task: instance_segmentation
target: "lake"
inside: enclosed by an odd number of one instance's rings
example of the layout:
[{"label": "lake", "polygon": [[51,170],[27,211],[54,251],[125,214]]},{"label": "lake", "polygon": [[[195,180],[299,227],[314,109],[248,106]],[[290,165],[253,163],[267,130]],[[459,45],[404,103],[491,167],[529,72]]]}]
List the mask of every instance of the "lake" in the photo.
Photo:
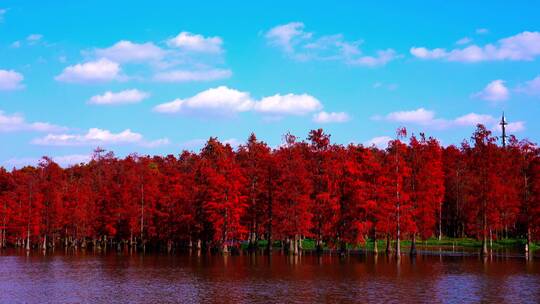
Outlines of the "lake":
[{"label": "lake", "polygon": [[475,255],[422,254],[413,259],[404,254],[400,260],[382,255],[360,254],[347,256],[343,258],[336,255],[305,255],[293,257],[276,253],[271,256],[246,254],[235,256],[183,254],[171,255],[147,254],[128,254],[58,253],[44,255],[34,251],[28,255],[21,251],[5,251],[0,253],[0,303],[312,303],[316,302],[339,303],[517,303],[538,303],[540,299],[540,259],[527,260],[518,256],[493,256],[485,260]]}]

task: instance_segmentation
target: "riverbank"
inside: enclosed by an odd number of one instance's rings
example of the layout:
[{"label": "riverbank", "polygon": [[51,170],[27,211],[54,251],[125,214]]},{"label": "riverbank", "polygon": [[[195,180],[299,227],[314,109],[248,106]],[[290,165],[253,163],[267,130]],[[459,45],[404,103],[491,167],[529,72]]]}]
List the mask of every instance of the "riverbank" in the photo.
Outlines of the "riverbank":
[{"label": "riverbank", "polygon": [[[435,249],[445,251],[452,251],[452,249],[460,248],[472,250],[481,248],[482,244],[481,240],[477,240],[472,238],[443,238],[440,240],[436,238],[432,238],[425,240],[417,240],[416,246],[423,249]],[[525,239],[502,239],[500,240],[493,240],[490,244],[488,241],[488,248],[495,250],[508,249],[513,249],[517,251],[523,251],[525,247],[526,241]],[[355,245],[348,244],[346,249],[355,250],[360,250],[375,251],[375,244],[371,239],[363,244]],[[307,239],[302,240],[302,250],[316,250],[316,244],[315,240],[306,238]],[[381,239],[377,241],[377,252],[384,252],[386,249],[386,240]],[[400,240],[400,246],[403,252],[410,249],[411,245],[411,240]],[[257,248],[267,248],[267,240],[262,240],[257,243]],[[540,243],[531,243],[531,249],[532,251],[540,249]],[[281,248],[282,246],[281,241],[277,241],[273,243],[273,248]],[[395,249],[395,241],[391,241],[391,246],[392,250]],[[244,242],[242,249],[248,249],[248,244]],[[322,249],[333,249],[326,245]]]}]

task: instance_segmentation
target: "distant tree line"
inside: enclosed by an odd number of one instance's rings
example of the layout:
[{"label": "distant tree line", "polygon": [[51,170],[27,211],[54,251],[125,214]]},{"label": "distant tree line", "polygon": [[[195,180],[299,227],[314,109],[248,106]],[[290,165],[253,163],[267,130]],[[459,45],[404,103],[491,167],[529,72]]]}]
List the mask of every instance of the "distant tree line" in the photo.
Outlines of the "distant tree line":
[{"label": "distant tree line", "polygon": [[28,249],[60,247],[95,248],[158,248],[169,251],[176,248],[216,249],[226,252],[246,242],[251,249],[261,240],[266,240],[270,251],[273,242],[279,241],[293,254],[301,251],[301,239],[313,238],[319,251],[325,246],[343,251],[349,246],[362,244],[368,240],[386,239],[388,251],[400,251],[400,240],[409,239],[414,254],[416,241],[434,237],[472,237],[482,240],[484,254],[489,240],[512,237],[527,239],[527,244],[540,238],[540,149],[531,142],[510,137],[507,147],[497,146],[497,139],[483,125],[479,125],[470,140],[456,146],[442,147],[436,139],[413,135],[406,141],[406,129],[399,129],[396,138],[390,141],[386,149],[353,144],[346,146],[331,143],[330,136],[320,129],[311,131],[305,142],[288,133],[280,147],[273,149],[252,134],[245,143],[236,149],[211,137],[199,153],[184,151],[178,156],[145,156],[131,155],[121,159],[102,149],[96,149],[90,162],[63,168],[45,156],[37,167],[29,166],[10,171],[0,168],[0,247],[16,246]]}]

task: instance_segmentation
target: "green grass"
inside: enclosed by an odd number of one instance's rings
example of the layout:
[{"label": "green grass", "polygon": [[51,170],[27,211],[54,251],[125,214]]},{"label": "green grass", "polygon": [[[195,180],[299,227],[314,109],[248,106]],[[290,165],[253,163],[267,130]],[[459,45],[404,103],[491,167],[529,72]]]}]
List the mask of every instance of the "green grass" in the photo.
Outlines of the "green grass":
[{"label": "green grass", "polygon": [[[470,238],[444,238],[440,240],[436,238],[431,238],[427,240],[417,240],[417,246],[428,247],[449,247],[453,246],[457,247],[474,248],[480,248],[482,245],[482,241]],[[514,248],[519,248],[524,247],[526,241],[523,239],[504,239],[500,240],[493,240],[493,249]],[[386,240],[378,240],[377,243],[379,251],[386,249]],[[411,247],[411,240],[402,240],[400,243],[401,247]],[[374,246],[373,241],[368,241],[365,247],[369,250],[373,250]],[[540,243],[531,243],[531,250],[540,249]],[[391,243],[393,247],[396,243],[392,241]]]},{"label": "green grass", "polygon": [[[435,248],[442,247],[447,247],[480,248],[482,244],[481,240],[477,240],[472,238],[446,238],[446,237],[439,240],[436,238],[432,238],[425,240],[417,240],[417,246],[422,247],[431,247]],[[500,240],[493,240],[493,249],[516,248],[522,248],[525,244],[526,240],[522,239],[504,239]],[[348,244],[347,249],[365,249],[372,252],[374,248],[374,242],[370,240],[362,244]],[[305,250],[316,250],[316,240],[307,238],[302,241],[302,248]],[[381,252],[386,249],[386,239],[378,239],[377,242],[378,251]],[[411,246],[411,240],[402,240],[400,244],[402,248],[407,248]],[[267,248],[267,240],[260,240],[257,244],[259,248]],[[532,243],[530,249],[535,250],[540,249],[540,243]],[[273,248],[281,248],[281,242],[279,241],[273,241]],[[247,249],[248,245],[247,242],[242,244],[242,249]],[[392,248],[395,248],[395,241],[391,241]],[[328,249],[326,243],[323,248]]]}]

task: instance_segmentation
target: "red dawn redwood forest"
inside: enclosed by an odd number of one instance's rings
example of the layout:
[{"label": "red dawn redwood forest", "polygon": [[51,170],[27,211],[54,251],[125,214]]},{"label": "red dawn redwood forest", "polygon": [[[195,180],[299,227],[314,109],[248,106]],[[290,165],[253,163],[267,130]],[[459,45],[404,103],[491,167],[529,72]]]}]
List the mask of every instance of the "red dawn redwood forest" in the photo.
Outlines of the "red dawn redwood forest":
[{"label": "red dawn redwood forest", "polygon": [[253,248],[262,240],[267,240],[268,250],[278,240],[286,250],[293,254],[300,252],[302,239],[311,237],[320,251],[324,246],[344,251],[349,247],[378,239],[387,241],[387,251],[400,252],[400,240],[411,240],[411,253],[415,252],[416,242],[433,237],[472,237],[482,241],[482,252],[486,253],[489,240],[512,237],[526,239],[528,243],[540,239],[540,148],[528,141],[510,137],[506,146],[498,146],[498,138],[482,125],[478,126],[472,137],[458,146],[443,147],[436,139],[423,135],[407,137],[406,129],[399,129],[396,137],[385,150],[353,144],[346,146],[334,144],[323,130],[312,130],[304,141],[290,134],[284,135],[284,144],[274,150],[252,134],[237,150],[211,137],[198,154],[185,151],[178,156],[145,156],[131,155],[119,160],[113,153],[97,148],[90,163],[63,168],[45,156],[37,167],[29,166],[9,172],[0,167],[0,247],[46,248],[63,247],[104,249],[149,248],[169,251],[182,248],[213,249],[225,252],[238,248],[242,242]]}]

